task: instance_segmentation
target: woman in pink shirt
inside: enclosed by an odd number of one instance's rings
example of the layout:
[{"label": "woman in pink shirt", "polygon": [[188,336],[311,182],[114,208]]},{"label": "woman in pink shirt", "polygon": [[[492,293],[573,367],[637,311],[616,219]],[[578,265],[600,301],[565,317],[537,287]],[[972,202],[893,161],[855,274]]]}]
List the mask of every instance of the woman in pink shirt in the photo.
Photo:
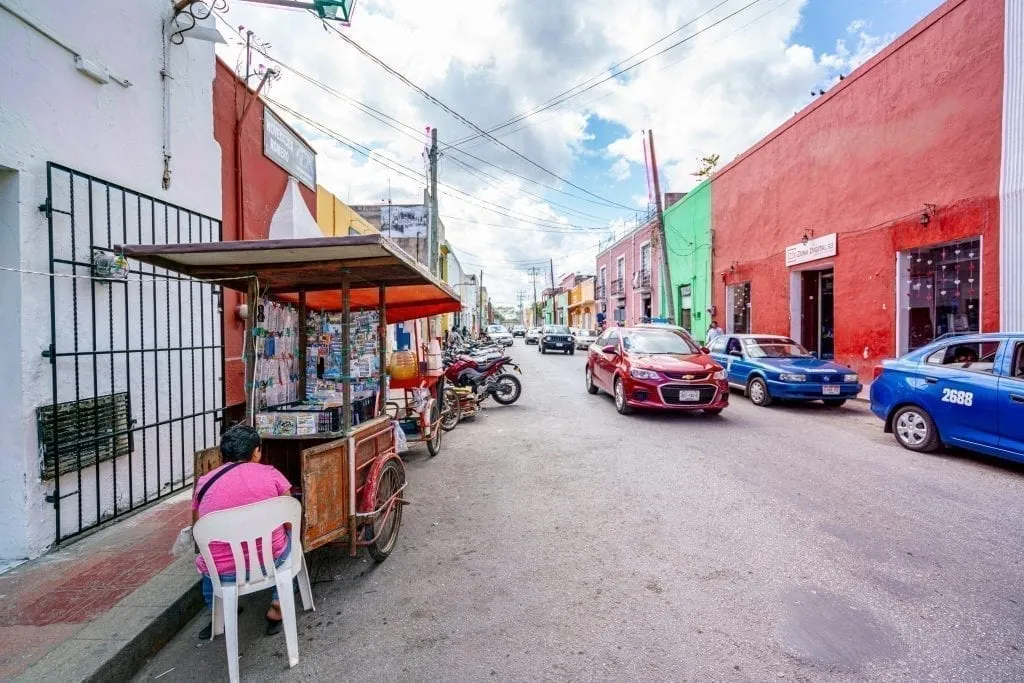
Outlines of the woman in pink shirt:
[{"label": "woman in pink shirt", "polygon": [[[193,505],[193,521],[213,512],[246,505],[279,496],[290,494],[291,486],[287,479],[276,469],[270,466],[259,464],[261,457],[261,437],[254,428],[244,425],[235,425],[222,435],[220,449],[224,464],[203,476],[195,483]],[[212,542],[210,549],[221,583],[231,583],[235,581],[236,570],[229,543]],[[283,525],[273,531],[272,548],[275,564],[280,565],[290,550],[290,536]],[[280,632],[282,617],[277,593],[275,589],[271,606],[266,616],[268,636]],[[196,565],[202,576],[202,590],[207,606],[212,606],[213,587],[204,558],[200,554],[196,559]],[[200,631],[199,638],[210,639],[212,624]],[[261,548],[258,544],[256,561],[261,561]],[[250,561],[251,553],[247,553],[246,560]]]}]

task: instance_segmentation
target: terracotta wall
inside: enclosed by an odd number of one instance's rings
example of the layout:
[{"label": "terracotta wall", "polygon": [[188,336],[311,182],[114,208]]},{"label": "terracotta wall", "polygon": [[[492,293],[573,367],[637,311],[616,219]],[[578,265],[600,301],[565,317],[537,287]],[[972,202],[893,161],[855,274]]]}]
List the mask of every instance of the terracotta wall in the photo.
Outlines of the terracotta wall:
[{"label": "terracotta wall", "polygon": [[[240,234],[237,205],[236,122],[247,99],[245,86],[230,67],[218,59],[213,87],[214,136],[221,148],[222,164],[223,240],[267,239],[271,219],[284,193],[288,178],[288,173],[263,155],[263,102],[257,100],[243,125],[241,138],[243,177],[244,236]],[[225,289],[224,298],[225,388],[227,406],[244,401],[244,366],[242,359],[244,324],[235,311],[244,298],[239,294]],[[316,217],[316,192],[300,184],[301,194],[312,215]]]},{"label": "terracotta wall", "polygon": [[[836,358],[866,373],[879,358],[893,356],[896,350],[896,252],[914,247],[981,235],[983,239],[982,274],[982,330],[997,330],[999,318],[999,186],[1003,63],[1003,3],[980,0],[951,0],[818,100],[717,174],[713,179],[712,225],[714,232],[713,298],[720,319],[726,317],[726,284],[751,281],[751,322],[755,332],[790,334],[790,270],[784,264],[785,249],[809,233],[814,237],[838,232],[838,255],[834,258]],[[926,203],[936,205],[936,214],[927,226],[918,221]]]}]

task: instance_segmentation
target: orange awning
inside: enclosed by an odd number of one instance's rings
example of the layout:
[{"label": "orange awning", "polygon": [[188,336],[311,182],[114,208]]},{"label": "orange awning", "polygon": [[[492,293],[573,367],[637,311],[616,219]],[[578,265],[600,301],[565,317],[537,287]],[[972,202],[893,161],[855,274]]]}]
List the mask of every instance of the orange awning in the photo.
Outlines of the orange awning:
[{"label": "orange awning", "polygon": [[461,303],[456,293],[390,240],[379,234],[357,236],[158,245],[128,245],[118,248],[126,257],[245,293],[254,277],[261,291],[283,300],[297,301],[299,292],[305,292],[307,309],[341,310],[341,286],[347,281],[350,287],[350,305],[353,310],[378,307],[381,286],[385,288],[386,320],[392,323],[460,311]]}]

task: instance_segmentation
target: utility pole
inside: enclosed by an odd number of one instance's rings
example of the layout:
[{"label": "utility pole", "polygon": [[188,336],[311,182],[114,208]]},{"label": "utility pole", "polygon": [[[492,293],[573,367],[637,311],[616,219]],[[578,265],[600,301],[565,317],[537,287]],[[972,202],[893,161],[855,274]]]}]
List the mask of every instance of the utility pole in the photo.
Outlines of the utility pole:
[{"label": "utility pole", "polygon": [[552,324],[559,324],[557,305],[557,298],[555,295],[555,283],[553,267],[553,259],[549,259],[549,263],[551,282],[551,295],[553,300],[552,311]]},{"label": "utility pole", "polygon": [[669,323],[674,324],[675,320],[673,295],[670,275],[666,233],[663,210],[663,205],[654,145],[653,130],[648,130],[650,154],[658,224],[658,231],[660,242],[662,272],[661,277],[665,306],[667,311]]},{"label": "utility pole", "polygon": [[525,323],[523,304],[526,294],[523,290],[517,290],[516,295],[518,303],[518,314],[520,323],[526,324]]},{"label": "utility pole", "polygon": [[438,240],[438,209],[437,186],[438,154],[438,136],[436,127],[431,127],[431,145],[429,153],[430,175],[430,195],[431,199],[429,236],[430,240],[429,255],[430,272],[438,276],[439,245]]},{"label": "utility pole", "polygon": [[484,272],[481,268],[478,289],[478,299],[480,330],[483,331],[485,325],[484,316],[484,286],[483,288]]}]

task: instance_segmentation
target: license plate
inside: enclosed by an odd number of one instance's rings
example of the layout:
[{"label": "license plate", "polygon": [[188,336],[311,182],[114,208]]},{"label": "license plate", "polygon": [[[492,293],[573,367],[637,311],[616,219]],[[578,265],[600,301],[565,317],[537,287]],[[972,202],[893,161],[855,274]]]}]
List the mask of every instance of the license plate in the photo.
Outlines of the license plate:
[{"label": "license plate", "polygon": [[700,390],[679,390],[678,401],[689,402],[695,402],[700,400]]},{"label": "license plate", "polygon": [[564,345],[561,343],[553,343],[552,346],[555,347],[560,348]]},{"label": "license plate", "polygon": [[836,395],[840,394],[841,387],[837,386],[823,386],[822,391],[823,395]]}]

